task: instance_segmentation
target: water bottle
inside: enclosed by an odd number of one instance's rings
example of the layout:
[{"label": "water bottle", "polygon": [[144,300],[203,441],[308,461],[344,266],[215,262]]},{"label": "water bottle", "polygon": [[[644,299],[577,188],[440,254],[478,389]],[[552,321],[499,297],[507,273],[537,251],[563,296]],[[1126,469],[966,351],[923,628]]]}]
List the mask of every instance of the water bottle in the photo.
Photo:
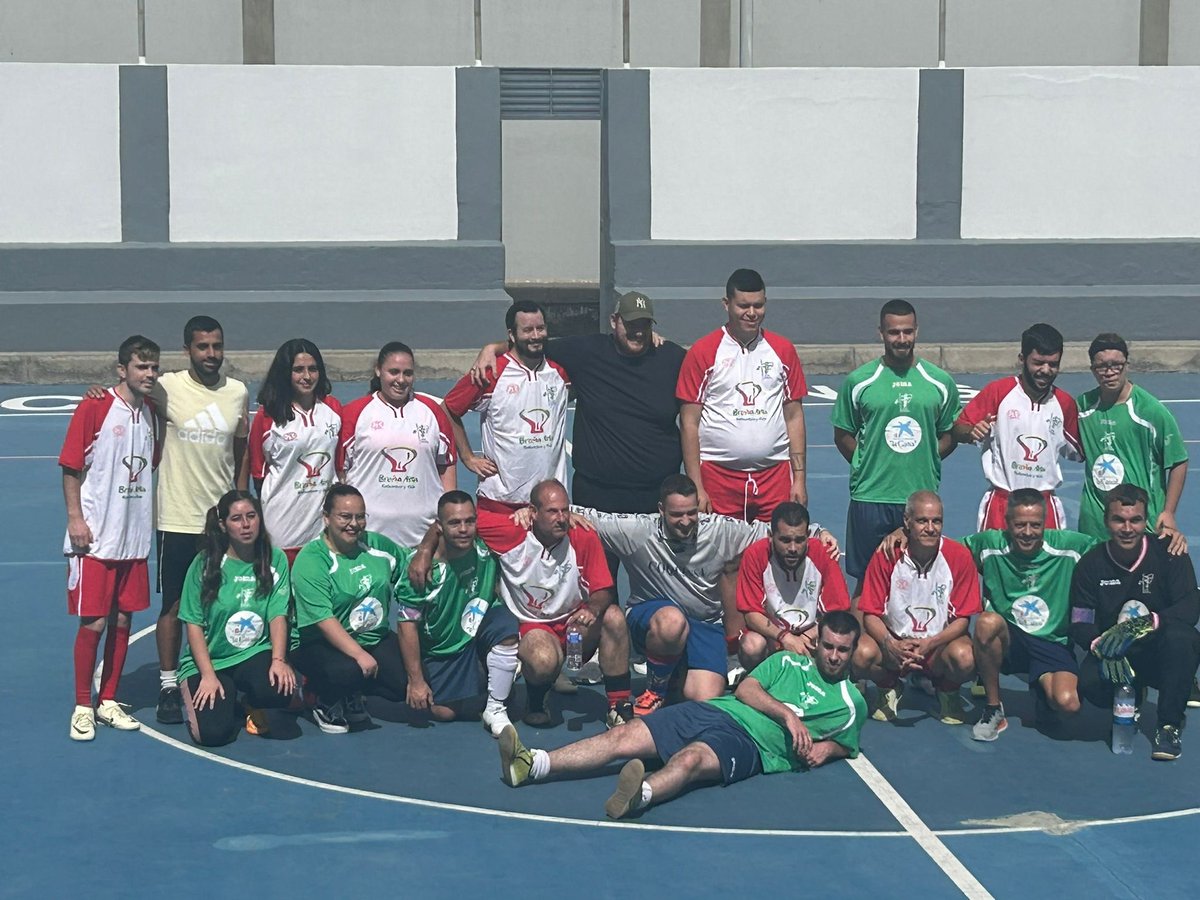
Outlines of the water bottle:
[{"label": "water bottle", "polygon": [[1111,749],[1114,754],[1132,754],[1135,730],[1136,696],[1133,687],[1127,684],[1122,684],[1114,692]]},{"label": "water bottle", "polygon": [[565,657],[563,671],[569,677],[579,676],[583,666],[583,629],[578,625],[573,623],[568,625],[565,634],[566,642]]}]

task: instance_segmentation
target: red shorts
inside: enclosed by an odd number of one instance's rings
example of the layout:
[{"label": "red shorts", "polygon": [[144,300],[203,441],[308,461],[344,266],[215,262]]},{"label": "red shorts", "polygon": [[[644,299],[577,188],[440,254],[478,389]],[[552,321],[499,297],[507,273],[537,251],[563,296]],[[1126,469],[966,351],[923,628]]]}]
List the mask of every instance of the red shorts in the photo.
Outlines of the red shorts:
[{"label": "red shorts", "polygon": [[523,637],[529,632],[537,630],[543,630],[551,633],[557,637],[561,646],[565,649],[566,645],[566,640],[567,618],[562,620],[551,622],[521,622],[518,631],[519,637]]},{"label": "red shorts", "polygon": [[748,521],[769,521],[775,508],[790,497],[792,482],[790,467],[788,461],[782,461],[762,470],[750,472],[730,469],[710,461],[701,461],[701,474],[704,490],[708,495],[714,512]]},{"label": "red shorts", "polygon": [[489,524],[494,524],[498,528],[512,527],[511,515],[515,512],[530,505],[526,504],[512,504],[483,497],[476,497],[476,506],[477,526],[484,526],[480,530],[485,530]]},{"label": "red shorts", "polygon": [[[978,516],[978,530],[1004,530],[1007,525],[1006,520],[1009,492],[998,488],[992,488],[984,494],[979,507]],[[1065,515],[1062,504],[1053,491],[1041,492],[1046,501],[1045,529],[1061,529],[1066,527]]]},{"label": "red shorts", "polygon": [[68,561],[68,614],[86,617],[107,617],[114,609],[124,612],[134,612],[147,609],[151,603],[147,560],[102,560],[87,556],[69,556]]}]

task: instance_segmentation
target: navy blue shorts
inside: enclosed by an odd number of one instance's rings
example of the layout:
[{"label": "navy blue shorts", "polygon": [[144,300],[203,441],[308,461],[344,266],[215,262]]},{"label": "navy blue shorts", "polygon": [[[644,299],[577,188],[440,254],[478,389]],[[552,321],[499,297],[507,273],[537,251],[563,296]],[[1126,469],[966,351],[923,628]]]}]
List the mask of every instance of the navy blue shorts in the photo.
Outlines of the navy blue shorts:
[{"label": "navy blue shorts", "polygon": [[1044,673],[1065,672],[1078,675],[1078,667],[1074,654],[1068,646],[1027,634],[1015,624],[1007,622],[1009,637],[1009,647],[1002,666],[1002,672],[1006,674],[1029,673],[1031,683],[1036,682]]},{"label": "navy blue shorts", "polygon": [[517,637],[519,623],[505,605],[501,604],[492,607],[484,617],[472,642],[455,654],[441,657],[427,657],[422,660],[422,665],[436,704],[443,705],[476,697],[486,692],[487,687],[485,664],[486,656],[492,647],[509,637]]},{"label": "navy blue shorts", "polygon": [[846,541],[844,563],[846,574],[861,581],[872,556],[885,536],[903,525],[904,504],[874,503],[851,500],[847,512]]},{"label": "navy blue shorts", "polygon": [[709,746],[719,758],[724,784],[729,785],[760,773],[762,769],[758,747],[746,732],[727,713],[708,703],[701,701],[687,701],[675,705],[664,707],[640,719],[650,731],[659,757],[665,762],[687,745],[698,742]]},{"label": "navy blue shorts", "polygon": [[[725,677],[728,671],[725,635],[723,624],[707,623],[685,615],[688,629],[685,651],[680,663],[684,668],[711,671]],[[670,600],[659,598],[631,604],[626,611],[627,622],[633,646],[638,653],[645,655],[645,643],[650,627],[651,617],[661,609],[668,606],[679,607]]]}]

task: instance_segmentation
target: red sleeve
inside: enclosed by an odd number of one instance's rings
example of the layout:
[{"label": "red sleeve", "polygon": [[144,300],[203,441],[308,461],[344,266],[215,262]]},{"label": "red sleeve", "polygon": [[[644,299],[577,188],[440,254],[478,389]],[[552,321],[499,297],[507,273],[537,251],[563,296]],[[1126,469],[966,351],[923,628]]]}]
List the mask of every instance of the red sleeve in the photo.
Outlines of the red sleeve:
[{"label": "red sleeve", "polygon": [[1082,457],[1083,453],[1078,426],[1078,410],[1075,400],[1067,393],[1056,387],[1054,391],[1063,413],[1063,429],[1064,437],[1074,450]]},{"label": "red sleeve", "polygon": [[614,584],[601,543],[596,533],[587,529],[576,527],[569,530],[568,537],[575,552],[580,572],[581,582],[589,594],[613,588]]},{"label": "red sleeve", "polygon": [[982,612],[979,578],[972,555],[966,547],[949,539],[943,541],[942,552],[953,576],[953,585],[950,600],[950,608],[953,618],[968,617]]},{"label": "red sleeve", "polygon": [[865,614],[884,616],[890,589],[890,581],[895,562],[889,561],[883,552],[877,550],[870,559],[864,575],[861,595],[859,599],[859,611]]},{"label": "red sleeve", "polygon": [[736,589],[736,608],[743,613],[755,612],[766,615],[764,602],[765,598],[765,589],[763,579],[763,574],[769,561],[769,538],[764,538],[752,544],[744,551],[738,573]]},{"label": "red sleeve", "polygon": [[493,390],[500,372],[504,368],[501,364],[505,357],[501,357],[497,362],[496,369],[488,375],[487,383],[483,386],[476,385],[472,380],[469,374],[462,376],[446,395],[444,401],[446,408],[458,418],[462,418],[469,410],[473,409],[483,396]]},{"label": "red sleeve", "polygon": [[76,409],[71,418],[58,461],[60,466],[82,472],[86,465],[87,453],[98,436],[114,398],[110,391],[103,399],[93,400],[85,397]]},{"label": "red sleeve", "polygon": [[567,388],[571,388],[571,379],[568,373],[561,365],[554,361],[547,358],[547,364],[558,373]]},{"label": "red sleeve", "polygon": [[445,459],[447,467],[451,467],[456,463],[455,444],[451,423],[449,418],[439,402],[431,396],[419,392],[414,394],[415,398],[423,403],[431,412],[436,420],[439,431],[439,451],[438,456]]},{"label": "red sleeve", "polygon": [[789,340],[775,333],[764,331],[764,337],[777,355],[786,372],[787,384],[787,401],[803,401],[807,396],[807,387],[802,365],[794,346]]},{"label": "red sleeve", "polygon": [[716,349],[719,345],[721,338],[720,329],[693,344],[686,353],[677,379],[676,398],[682,402],[699,404],[703,402],[704,390],[715,360]]},{"label": "red sleeve", "polygon": [[347,461],[352,459],[352,446],[354,442],[358,418],[363,410],[373,398],[373,393],[357,399],[341,409],[341,426],[335,460],[335,470],[339,472],[347,471]]},{"label": "red sleeve", "polygon": [[263,407],[259,407],[255,414],[251,427],[248,442],[251,478],[264,479],[266,475],[267,464],[263,445],[270,430],[272,421]]},{"label": "red sleeve", "polygon": [[1012,377],[1006,377],[989,383],[965,406],[956,423],[966,424],[972,426],[982,421],[988,415],[998,415],[999,405],[1003,398],[1012,387],[1013,383]]},{"label": "red sleeve", "polygon": [[322,399],[322,402],[340,416],[343,409],[342,405],[336,397],[330,395]]},{"label": "red sleeve", "polygon": [[479,537],[493,553],[500,554],[506,553],[522,543],[530,532],[511,521],[506,515],[496,515],[490,514],[479,518],[477,522],[477,533]]},{"label": "red sleeve", "polygon": [[819,540],[810,540],[808,546],[808,555],[822,576],[822,587],[819,602],[820,608],[826,612],[837,610],[851,610],[850,598],[844,577],[838,565],[829,558],[827,550]]}]

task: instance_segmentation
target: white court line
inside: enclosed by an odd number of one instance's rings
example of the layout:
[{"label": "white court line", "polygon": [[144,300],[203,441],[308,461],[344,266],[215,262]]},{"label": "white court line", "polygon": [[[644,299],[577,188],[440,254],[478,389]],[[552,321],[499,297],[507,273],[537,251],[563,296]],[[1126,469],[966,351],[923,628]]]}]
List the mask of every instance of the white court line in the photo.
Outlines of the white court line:
[{"label": "white court line", "polygon": [[964,895],[972,900],[992,900],[992,896],[964,865],[934,833],[867,758],[861,754],[856,758],[848,760],[849,765],[896,819]]}]

